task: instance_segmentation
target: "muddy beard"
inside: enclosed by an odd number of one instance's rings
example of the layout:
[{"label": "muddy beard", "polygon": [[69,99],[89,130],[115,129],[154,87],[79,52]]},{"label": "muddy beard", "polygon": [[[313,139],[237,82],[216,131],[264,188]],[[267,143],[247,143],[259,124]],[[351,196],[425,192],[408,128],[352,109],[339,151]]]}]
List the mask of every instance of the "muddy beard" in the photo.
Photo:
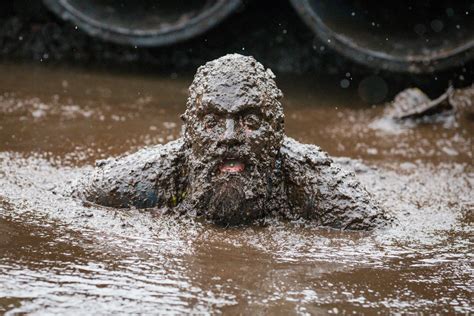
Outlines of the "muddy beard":
[{"label": "muddy beard", "polygon": [[[248,187],[246,188],[247,178],[240,176],[234,176],[229,178],[220,179],[213,184],[213,189],[210,194],[207,210],[205,216],[216,224],[225,225],[236,225],[248,223],[263,216],[263,202],[266,196],[266,191],[252,184],[252,193],[261,193],[254,196],[248,196],[245,191]],[[262,182],[258,185],[264,185]]]},{"label": "muddy beard", "polygon": [[260,170],[254,167],[251,172],[245,171],[241,173],[229,174],[216,174],[212,165],[200,163],[191,163],[188,180],[188,188],[186,196],[182,203],[182,207],[186,212],[201,216],[219,225],[226,226],[232,226],[250,223],[259,218],[265,216],[265,208],[266,202],[270,197],[271,179],[270,175],[272,170]]}]

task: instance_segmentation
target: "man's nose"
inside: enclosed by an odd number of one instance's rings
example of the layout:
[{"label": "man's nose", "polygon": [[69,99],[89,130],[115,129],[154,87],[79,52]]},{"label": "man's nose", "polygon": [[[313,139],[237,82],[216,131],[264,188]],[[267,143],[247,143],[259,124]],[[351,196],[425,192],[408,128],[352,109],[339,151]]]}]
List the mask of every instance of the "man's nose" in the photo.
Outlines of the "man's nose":
[{"label": "man's nose", "polygon": [[236,140],[236,131],[235,120],[230,118],[225,120],[225,129],[223,137],[223,141],[227,141],[225,142]]}]

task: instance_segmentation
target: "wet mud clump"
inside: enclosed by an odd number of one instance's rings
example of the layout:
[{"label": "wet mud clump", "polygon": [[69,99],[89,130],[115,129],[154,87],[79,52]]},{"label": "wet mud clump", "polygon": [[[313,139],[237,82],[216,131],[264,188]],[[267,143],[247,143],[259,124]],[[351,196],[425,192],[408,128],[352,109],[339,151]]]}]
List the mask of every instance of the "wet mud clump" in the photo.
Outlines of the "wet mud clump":
[{"label": "wet mud clump", "polygon": [[271,69],[266,69],[252,57],[231,54],[209,62],[199,68],[190,87],[186,110],[182,117],[184,124],[184,137],[169,143],[146,148],[127,156],[99,161],[93,173],[85,177],[73,194],[85,200],[102,205],[121,208],[154,208],[159,210],[202,217],[221,225],[240,225],[271,216],[287,219],[306,219],[316,221],[319,225],[342,229],[365,230],[380,226],[390,219],[373,201],[368,193],[355,178],[355,175],[336,163],[317,146],[302,144],[284,135],[284,116],[281,102],[282,92],[277,88]]},{"label": "wet mud clump", "polygon": [[451,86],[441,95],[432,101],[424,92],[417,88],[409,88],[404,90],[397,95],[388,107],[386,112],[386,116],[399,121],[409,119],[415,119],[440,113],[451,110],[457,113],[463,113],[470,117],[474,117],[474,85],[461,89],[455,89]]}]

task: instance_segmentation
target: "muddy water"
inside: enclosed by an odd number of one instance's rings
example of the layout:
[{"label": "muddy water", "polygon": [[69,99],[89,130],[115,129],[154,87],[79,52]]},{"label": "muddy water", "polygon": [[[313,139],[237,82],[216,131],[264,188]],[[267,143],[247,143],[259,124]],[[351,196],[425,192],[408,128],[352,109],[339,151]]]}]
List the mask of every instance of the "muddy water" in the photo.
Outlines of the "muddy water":
[{"label": "muddy water", "polygon": [[369,233],[340,232],[314,227],[309,223],[274,222],[264,227],[219,228],[197,220],[160,218],[139,210],[118,210],[86,206],[61,194],[89,169],[95,159],[132,152],[143,146],[166,142],[179,136],[181,123],[178,116],[184,109],[186,90],[192,76],[136,74],[36,67],[25,65],[0,65],[0,314],[32,313],[83,314],[141,313],[310,314],[370,314],[396,312],[473,314],[472,234],[474,200],[473,125],[467,118],[450,113],[420,122],[400,125],[382,118],[382,107],[370,107],[361,103],[357,89],[340,89],[338,78],[279,78],[279,85],[285,93],[286,128],[288,134],[302,141],[318,144],[346,165],[353,169],[378,201],[397,218],[398,226]]}]

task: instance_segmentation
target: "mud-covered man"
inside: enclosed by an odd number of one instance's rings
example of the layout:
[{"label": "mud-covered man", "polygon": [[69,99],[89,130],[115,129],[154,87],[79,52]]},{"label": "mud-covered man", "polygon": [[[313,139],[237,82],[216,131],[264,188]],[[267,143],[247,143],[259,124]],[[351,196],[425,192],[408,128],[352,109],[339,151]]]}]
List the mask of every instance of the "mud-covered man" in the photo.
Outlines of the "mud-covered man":
[{"label": "mud-covered man", "polygon": [[275,84],[273,73],[265,68],[252,57],[231,54],[212,61],[199,68],[190,87],[186,110],[182,117],[184,124],[184,136],[176,141],[144,149],[128,156],[98,162],[96,170],[76,189],[76,195],[88,201],[102,205],[123,208],[155,208],[203,217],[219,224],[228,225],[248,223],[271,216],[289,219],[310,219],[321,225],[342,229],[371,229],[383,223],[386,217],[351,173],[341,168],[324,152],[314,145],[304,145],[284,135],[284,116],[281,102],[282,94]]}]

